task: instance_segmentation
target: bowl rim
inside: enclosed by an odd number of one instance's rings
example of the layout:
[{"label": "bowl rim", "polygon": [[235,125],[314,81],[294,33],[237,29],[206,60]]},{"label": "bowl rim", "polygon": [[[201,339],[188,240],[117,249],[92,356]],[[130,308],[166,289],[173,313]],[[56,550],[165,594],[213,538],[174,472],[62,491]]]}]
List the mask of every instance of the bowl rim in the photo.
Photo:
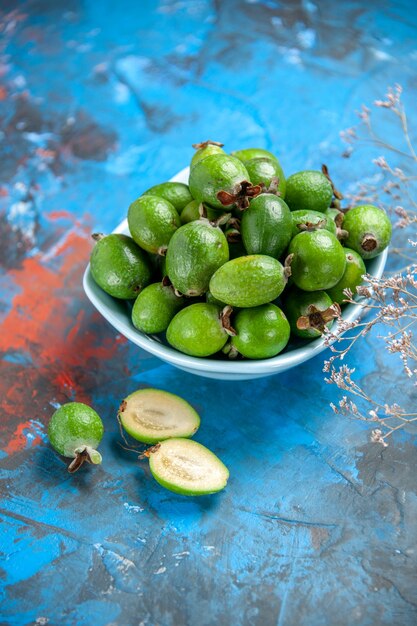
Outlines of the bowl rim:
[{"label": "bowl rim", "polygon": [[[233,360],[219,360],[212,358],[193,357],[182,353],[171,347],[167,346],[152,336],[147,335],[136,329],[130,321],[130,326],[116,314],[95,292],[89,262],[83,276],[83,286],[86,296],[103,317],[125,337],[148,352],[160,358],[181,368],[204,371],[212,373],[238,374],[249,374],[272,373],[291,368],[319,354],[328,347],[323,337],[311,341],[286,353],[281,353],[274,357],[266,359],[237,361]],[[343,322],[353,322],[360,314],[363,307],[358,304],[347,307],[343,316]],[[388,254],[388,247],[377,257],[377,267],[372,276],[379,279],[382,275],[385,267]],[[182,170],[169,180],[171,182],[183,182],[189,171],[188,167]],[[129,233],[127,217],[111,233]],[[337,331],[338,322],[333,329]]]}]

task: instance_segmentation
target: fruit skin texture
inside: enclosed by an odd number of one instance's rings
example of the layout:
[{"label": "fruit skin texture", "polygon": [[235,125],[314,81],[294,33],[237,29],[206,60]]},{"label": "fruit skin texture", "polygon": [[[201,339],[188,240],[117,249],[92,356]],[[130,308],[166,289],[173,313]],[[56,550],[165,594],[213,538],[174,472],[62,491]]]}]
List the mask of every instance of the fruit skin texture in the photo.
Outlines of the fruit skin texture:
[{"label": "fruit skin texture", "polygon": [[271,183],[273,178],[278,178],[278,185],[277,189],[280,193],[280,197],[284,198],[286,190],[286,181],[284,173],[280,165],[277,160],[265,157],[257,157],[243,162],[249,175],[249,179],[253,185],[264,184],[268,188]]},{"label": "fruit skin texture", "polygon": [[111,234],[97,241],[93,249],[90,261],[91,273],[96,283],[107,293],[114,297],[121,299],[132,299],[136,297],[141,289],[150,283],[152,270],[150,262],[147,256],[130,237],[122,234]]},{"label": "fruit skin texture", "polygon": [[137,401],[138,397],[143,402],[142,406],[147,404],[147,397],[152,396],[151,406],[155,404],[155,409],[161,408],[167,412],[168,408],[171,409],[169,414],[180,412],[187,415],[192,419],[194,427],[192,431],[184,432],[180,433],[177,426],[175,436],[184,438],[193,436],[200,426],[200,416],[187,401],[175,394],[158,389],[146,388],[134,392],[124,399],[119,410],[119,417],[124,430],[133,438],[144,443],[155,444],[167,438],[172,438],[172,435],[163,434],[159,433],[157,437],[150,436],[149,432],[145,435],[140,425],[135,429],[129,422],[124,412],[128,410],[129,401]]},{"label": "fruit skin texture", "polygon": [[362,277],[366,272],[366,267],[360,255],[352,249],[345,248],[346,264],[345,270],[343,275],[339,282],[333,287],[326,291],[334,303],[342,304],[346,297],[342,290],[349,288],[355,296],[356,292],[356,287],[362,283]]},{"label": "fruit skin texture", "polygon": [[248,254],[262,254],[277,258],[281,256],[289,244],[292,237],[292,230],[293,224],[290,210],[286,204],[282,199],[275,195],[267,193],[264,193],[259,195],[251,201],[249,206],[244,212],[241,221],[241,234],[244,245]]},{"label": "fruit skin texture", "polygon": [[279,163],[279,162],[276,156],[270,152],[264,149],[258,148],[248,148],[231,152],[231,155],[237,158],[243,162],[248,161],[254,159],[262,158],[266,158],[271,159]]},{"label": "fruit skin texture", "polygon": [[[194,200],[193,200],[185,206],[180,215],[181,223],[184,224],[201,219],[200,210],[200,203]],[[216,220],[219,216],[219,212],[214,210],[209,207],[205,207],[205,214],[208,220]]]},{"label": "fruit skin texture", "polygon": [[146,333],[159,333],[165,331],[174,315],[184,306],[185,302],[184,298],[176,296],[172,286],[166,286],[161,283],[155,283],[146,287],[138,296],[133,306],[132,313],[132,321],[135,327],[139,330]]},{"label": "fruit skin texture", "polygon": [[338,283],[344,272],[346,264],[344,249],[335,236],[326,230],[319,230],[310,232],[302,232],[292,239],[288,252],[294,255],[291,264],[292,278],[296,286],[305,291],[325,290],[332,287]]},{"label": "fruit skin texture", "polygon": [[[221,471],[222,479],[216,486],[212,485],[211,490],[203,489],[191,489],[180,486],[161,477],[158,472],[155,453],[156,455],[158,451],[151,453],[149,461],[150,466],[150,470],[153,476],[158,483],[165,488],[175,493],[182,495],[192,496],[207,495],[212,493],[216,493],[226,487],[229,476],[229,471],[219,458],[208,449],[197,442],[187,439],[187,449],[183,451],[182,456],[188,456],[190,448],[198,451],[199,450],[207,456],[211,456],[217,467],[217,469]],[[163,447],[169,446],[178,442],[182,442],[183,438],[173,438],[161,443],[159,447],[159,452],[163,451]]]},{"label": "fruit skin texture", "polygon": [[305,170],[296,173],[287,178],[286,185],[286,193],[285,198],[288,205],[292,211],[297,210],[311,210],[320,212],[324,212],[330,205],[332,199],[333,193],[332,187],[329,181],[321,171]]},{"label": "fruit skin texture", "polygon": [[166,336],[169,343],[178,350],[184,353],[192,356],[201,357],[209,356],[221,350],[227,340],[228,336],[221,323],[220,318],[221,308],[213,304],[203,303],[196,303],[185,308],[175,315],[168,327]]},{"label": "fruit skin texture", "polygon": [[225,151],[219,146],[213,144],[209,144],[203,148],[199,148],[194,154],[191,160],[190,167],[191,169],[199,162],[203,160],[209,156],[216,154],[225,154]]},{"label": "fruit skin texture", "polygon": [[[311,305],[315,306],[320,311],[324,311],[332,305],[333,301],[330,297],[327,292],[321,291],[305,292],[293,287],[288,293],[284,300],[283,307],[291,328],[291,332],[297,336],[306,339],[313,339],[321,336],[323,334],[318,330],[313,328],[301,329],[297,328],[297,321],[299,317],[308,315],[308,310]],[[328,329],[333,325],[333,319],[325,325]]]},{"label": "fruit skin texture", "polygon": [[234,194],[236,186],[243,181],[249,181],[249,176],[247,170],[239,160],[226,154],[213,154],[200,161],[190,170],[189,187],[193,197],[196,201],[209,204],[212,207],[224,211],[226,207],[217,199],[217,192],[224,191]]},{"label": "fruit skin texture", "polygon": [[54,412],[50,421],[48,429],[48,434],[49,440],[53,448],[60,454],[66,457],[75,458],[76,454],[75,450],[82,446],[89,446],[95,449],[101,441],[104,431],[103,425],[101,420],[97,413],[90,407],[82,403],[76,402],[71,402],[63,405]]},{"label": "fruit skin texture", "polygon": [[[349,210],[345,215],[343,223],[343,229],[347,230],[349,234],[345,241],[345,245],[350,248],[359,253],[363,259],[371,259],[377,256],[387,247],[390,242],[392,233],[392,225],[386,213],[374,205],[360,205]],[[374,240],[366,244],[366,238],[370,236]]]},{"label": "fruit skin texture", "polygon": [[302,231],[302,229],[298,228],[298,224],[318,224],[322,221],[322,225],[317,228],[325,229],[335,235],[337,231],[335,221],[326,213],[321,213],[316,211],[306,210],[297,210],[291,212],[293,222],[292,237],[294,237]]},{"label": "fruit skin texture", "polygon": [[267,304],[249,309],[244,309],[238,312],[234,320],[233,326],[238,335],[231,337],[231,344],[241,354],[246,358],[255,359],[260,359],[273,357],[282,351],[287,344],[290,336],[290,326],[287,319],[281,309],[273,304]]},{"label": "fruit skin texture", "polygon": [[181,226],[172,238],[169,245],[166,258],[166,269],[169,279],[177,290],[185,295],[194,296],[204,294],[208,289],[210,279],[214,272],[229,259],[229,247],[225,236],[221,229],[212,225],[206,220],[197,220]]},{"label": "fruit skin texture", "polygon": [[286,280],[282,264],[274,258],[264,255],[249,255],[236,258],[220,267],[211,278],[209,287],[212,294],[215,298],[232,306],[246,308],[258,306],[272,301],[282,293],[286,284]]},{"label": "fruit skin texture", "polygon": [[166,200],[156,196],[147,195],[139,198],[129,206],[128,215],[128,222],[130,233],[137,244],[142,248],[151,253],[160,253],[167,248],[169,242],[173,234],[181,224],[180,217],[172,204]]},{"label": "fruit skin texture", "polygon": [[193,199],[187,184],[169,181],[156,185],[145,191],[143,195],[150,195],[160,197],[166,200],[172,204],[179,214],[185,206]]}]

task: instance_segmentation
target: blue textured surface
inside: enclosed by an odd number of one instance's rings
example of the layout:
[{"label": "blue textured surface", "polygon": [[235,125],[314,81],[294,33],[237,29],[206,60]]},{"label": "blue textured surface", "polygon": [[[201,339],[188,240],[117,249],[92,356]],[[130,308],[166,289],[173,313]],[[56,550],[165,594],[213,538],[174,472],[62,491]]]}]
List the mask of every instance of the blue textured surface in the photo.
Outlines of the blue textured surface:
[{"label": "blue textured surface", "polygon": [[[3,3],[0,114],[2,122],[0,199],[2,246],[0,329],[2,407],[4,418],[0,467],[3,531],[0,537],[2,583],[0,617],[2,624],[135,625],[307,626],[416,624],[417,618],[416,542],[417,536],[416,450],[412,436],[403,434],[386,450],[368,442],[368,428],[331,412],[328,402],[338,400],[335,388],[323,384],[322,357],[277,377],[234,384],[200,379],[171,368],[121,340],[92,309],[81,291],[81,275],[89,254],[88,232],[110,230],[124,218],[128,204],[148,187],[171,177],[191,159],[191,143],[209,138],[223,141],[229,150],[255,145],[274,150],[287,173],[327,163],[342,189],[374,171],[366,151],[344,161],[338,132],[355,121],[354,110],[384,93],[385,85],[401,82],[412,104],[416,86],[416,9],[413,1],[355,2],[196,2],[58,2]],[[184,396],[202,415],[198,440],[215,451],[229,467],[232,476],[225,493],[191,500],[168,493],[153,481],[145,464],[121,448],[115,416],[120,400],[141,385],[156,386]],[[74,398],[91,403],[104,419],[103,466],[68,476],[63,463],[46,444],[45,428],[56,404]],[[395,357],[388,358],[377,338],[370,336],[353,350],[350,361],[373,394],[389,401],[409,395]]]}]

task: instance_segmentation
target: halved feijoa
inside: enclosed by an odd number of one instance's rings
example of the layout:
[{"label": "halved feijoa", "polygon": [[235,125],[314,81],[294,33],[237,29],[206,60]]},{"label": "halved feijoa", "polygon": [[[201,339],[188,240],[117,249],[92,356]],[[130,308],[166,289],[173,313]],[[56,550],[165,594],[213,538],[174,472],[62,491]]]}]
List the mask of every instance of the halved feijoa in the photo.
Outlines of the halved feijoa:
[{"label": "halved feijoa", "polygon": [[200,423],[200,417],[188,402],[176,395],[159,389],[145,388],[137,391],[128,396],[121,404],[119,411],[119,417],[122,425],[126,432],[136,440],[146,443],[153,444],[172,437],[190,437],[198,430]]},{"label": "halved feijoa", "polygon": [[162,442],[151,451],[149,460],[151,472],[158,483],[173,492],[185,495],[204,495],[220,491],[226,486],[229,475],[229,471],[219,458],[204,446],[192,440],[180,438],[173,438]]}]

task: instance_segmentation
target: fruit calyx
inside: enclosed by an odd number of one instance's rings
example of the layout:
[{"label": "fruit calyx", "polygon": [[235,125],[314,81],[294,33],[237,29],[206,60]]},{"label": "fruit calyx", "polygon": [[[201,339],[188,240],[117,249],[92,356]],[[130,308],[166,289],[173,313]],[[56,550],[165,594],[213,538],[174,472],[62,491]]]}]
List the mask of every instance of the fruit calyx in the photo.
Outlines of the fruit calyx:
[{"label": "fruit calyx", "polygon": [[333,192],[333,194],[337,200],[341,200],[344,198],[343,197],[342,193],[337,190],[330,176],[329,171],[327,165],[323,164],[322,165],[322,169],[321,167],[322,172],[326,178],[327,178],[331,185]]},{"label": "fruit calyx", "polygon": [[273,178],[272,176],[270,183],[268,187],[263,183],[259,184],[262,188],[262,193],[266,193],[275,195],[280,196],[282,195],[280,191],[279,190],[279,181],[280,183],[279,177],[275,176]]},{"label": "fruit calyx", "polygon": [[325,330],[327,323],[340,316],[341,312],[340,306],[336,303],[334,303],[323,311],[319,310],[315,305],[310,305],[307,310],[307,315],[299,317],[296,323],[298,330],[307,330],[311,329],[319,331],[322,334]]},{"label": "fruit calyx", "polygon": [[220,318],[221,324],[224,329],[229,336],[236,336],[236,333],[237,334],[235,330],[231,325],[230,317],[233,312],[233,308],[231,306],[227,305],[221,312],[220,314]]},{"label": "fruit calyx", "polygon": [[363,250],[367,252],[371,252],[376,249],[378,244],[377,240],[373,234],[368,234],[363,235],[365,236],[363,237],[360,245]]},{"label": "fruit calyx", "polygon": [[341,211],[336,217],[334,220],[336,227],[336,236],[339,241],[345,239],[349,236],[349,232],[346,230],[342,228],[342,226],[344,218],[344,215]]},{"label": "fruit calyx", "polygon": [[222,190],[217,193],[217,198],[223,206],[229,206],[235,204],[240,210],[244,210],[249,207],[250,199],[254,198],[262,192],[262,185],[252,185],[251,182],[244,180],[236,185],[232,193]]},{"label": "fruit calyx", "polygon": [[159,443],[156,444],[148,448],[143,452],[139,455],[138,459],[141,460],[146,458],[149,459],[152,453],[154,453],[159,449],[161,444]]},{"label": "fruit calyx", "polygon": [[102,233],[93,233],[91,236],[94,241],[97,242],[103,239],[107,235],[105,235]]},{"label": "fruit calyx", "polygon": [[208,145],[214,145],[219,147],[223,147],[224,145],[223,143],[215,141],[210,140],[206,140],[206,141],[198,143],[192,144],[192,147],[197,150],[200,149],[202,149],[208,147]]},{"label": "fruit calyx", "polygon": [[229,341],[228,341],[222,350],[223,353],[230,359],[234,359],[238,358],[240,354],[236,347]]},{"label": "fruit calyx", "polygon": [[68,467],[68,473],[74,473],[86,462],[92,464],[100,464],[102,460],[101,454],[96,450],[90,446],[80,446],[74,450],[75,457]]},{"label": "fruit calyx", "polygon": [[291,264],[293,260],[294,256],[293,252],[292,254],[288,255],[285,260],[284,263],[284,277],[288,282],[288,278],[292,275]]},{"label": "fruit calyx", "polygon": [[323,219],[315,223],[306,221],[307,222],[302,222],[297,224],[297,228],[302,232],[311,232],[320,229],[324,228],[326,221],[327,220]]}]

